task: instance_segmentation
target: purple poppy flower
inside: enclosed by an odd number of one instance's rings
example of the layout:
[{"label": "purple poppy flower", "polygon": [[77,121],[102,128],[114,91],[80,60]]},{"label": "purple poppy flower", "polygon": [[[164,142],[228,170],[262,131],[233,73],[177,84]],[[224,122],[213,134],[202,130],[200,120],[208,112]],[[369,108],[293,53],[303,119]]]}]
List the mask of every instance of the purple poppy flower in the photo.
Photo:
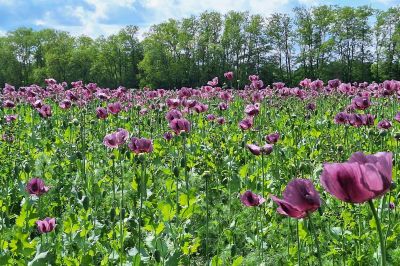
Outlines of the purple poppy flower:
[{"label": "purple poppy flower", "polygon": [[256,194],[249,190],[248,190],[240,196],[241,201],[245,206],[249,207],[253,207],[258,206],[265,202],[265,199],[261,196]]},{"label": "purple poppy flower", "polygon": [[334,119],[335,123],[338,124],[347,124],[349,121],[349,114],[348,114],[344,112],[341,112],[337,114],[336,115]]},{"label": "purple poppy flower", "polygon": [[15,103],[13,101],[9,100],[5,100],[3,103],[3,107],[8,108],[13,108],[15,107]]},{"label": "purple poppy flower", "polygon": [[310,213],[316,211],[320,207],[321,203],[320,195],[319,194],[310,180],[306,179],[295,179],[289,182],[283,193],[283,199],[280,199],[273,195],[270,196],[272,200],[279,205],[277,210],[280,214],[294,218],[300,219],[306,217]]},{"label": "purple poppy flower", "polygon": [[272,133],[266,136],[265,138],[266,142],[270,144],[274,144],[277,143],[280,137],[280,134],[276,132],[274,133]]},{"label": "purple poppy flower", "polygon": [[224,73],[224,77],[228,80],[232,80],[233,78],[233,72],[229,71],[229,72]]},{"label": "purple poppy flower", "polygon": [[65,109],[69,109],[71,106],[71,101],[67,99],[65,99],[61,101],[59,105],[61,107],[59,108]]},{"label": "purple poppy flower", "polygon": [[394,118],[397,122],[400,122],[400,112],[398,112]]},{"label": "purple poppy flower", "polygon": [[245,113],[249,116],[254,116],[259,114],[259,104],[249,104],[251,105],[247,105],[245,109]]},{"label": "purple poppy flower", "polygon": [[247,144],[247,148],[249,149],[252,154],[257,155],[263,154],[268,155],[273,151],[273,145],[269,144],[265,144],[265,145],[261,147],[257,145],[253,144]]},{"label": "purple poppy flower", "polygon": [[211,81],[208,81],[207,85],[215,87],[213,86],[217,86],[219,82],[218,77],[214,77]]},{"label": "purple poppy flower", "polygon": [[173,137],[172,133],[171,132],[168,132],[164,133],[163,137],[166,141],[170,141]]},{"label": "purple poppy flower", "polygon": [[250,74],[249,79],[250,82],[257,81],[259,80],[259,76],[257,75],[251,75]]},{"label": "purple poppy flower", "polygon": [[389,203],[389,208],[393,210],[394,208],[395,210],[395,204],[392,202]]},{"label": "purple poppy flower", "polygon": [[365,155],[361,152],[355,152],[346,163],[328,163],[324,165],[324,169],[321,175],[320,180],[322,185],[325,189],[329,193],[340,200],[351,203],[363,203],[378,197],[386,193],[390,188],[392,180],[392,153],[384,152],[380,152],[373,155]]},{"label": "purple poppy flower", "polygon": [[169,125],[172,130],[178,135],[182,132],[190,133],[190,122],[187,120],[183,118],[179,118],[181,119],[174,119],[170,121]]},{"label": "purple poppy flower", "polygon": [[306,107],[307,110],[314,111],[316,110],[316,104],[313,102],[309,103],[308,103]]},{"label": "purple poppy flower", "polygon": [[119,113],[122,109],[122,106],[120,102],[114,102],[116,103],[112,103],[108,104],[107,108],[109,113],[114,114],[114,115]]},{"label": "purple poppy flower", "polygon": [[349,117],[349,124],[353,126],[354,127],[359,127],[365,124],[365,117],[361,116],[363,115],[357,114],[350,114]]},{"label": "purple poppy flower", "polygon": [[390,121],[388,120],[383,120],[379,122],[377,126],[380,129],[388,129],[392,127],[392,125]]},{"label": "purple poppy flower", "polygon": [[40,116],[44,118],[50,117],[52,116],[51,107],[48,105],[44,105],[39,108],[37,108],[37,112],[38,111]]},{"label": "purple poppy flower", "polygon": [[172,110],[168,111],[165,117],[169,122],[173,120],[174,119],[179,119],[183,117],[182,113],[179,110],[175,109],[170,109]]},{"label": "purple poppy flower", "polygon": [[215,115],[211,114],[208,114],[206,117],[208,121],[212,121],[215,120]]},{"label": "purple poppy flower", "polygon": [[354,105],[356,109],[360,110],[364,110],[371,106],[371,103],[369,97],[357,97],[352,100],[352,104]]},{"label": "purple poppy flower", "polygon": [[240,120],[239,126],[242,130],[246,130],[250,129],[253,125],[253,117],[248,117],[246,118],[241,121]]},{"label": "purple poppy flower", "polygon": [[181,100],[177,99],[169,98],[171,99],[167,99],[166,103],[169,108],[171,109],[178,108],[180,104],[180,101]]},{"label": "purple poppy flower", "polygon": [[6,115],[5,118],[6,122],[9,123],[15,121],[17,119],[18,115]]},{"label": "purple poppy flower", "polygon": [[223,111],[223,110],[227,110],[228,109],[228,105],[224,102],[220,102],[222,103],[219,103],[218,108]]},{"label": "purple poppy flower", "polygon": [[218,117],[217,119],[217,123],[221,125],[224,124],[226,123],[224,122],[226,122],[224,117]]},{"label": "purple poppy flower", "polygon": [[36,221],[37,229],[39,232],[40,233],[48,233],[54,230],[56,226],[56,222],[55,218],[50,218],[48,217],[43,220],[40,220]]},{"label": "purple poppy flower", "polygon": [[129,132],[127,130],[120,128],[116,132],[106,135],[103,140],[103,143],[106,147],[111,148],[117,148],[121,145],[125,143],[129,136]]},{"label": "purple poppy flower", "polygon": [[32,195],[40,196],[45,193],[48,192],[49,188],[47,187],[42,179],[38,178],[31,178],[33,179],[29,180],[26,186],[26,189],[29,194]]},{"label": "purple poppy flower", "polygon": [[133,152],[137,154],[142,153],[150,153],[153,151],[153,147],[152,140],[144,138],[140,138],[132,137],[128,145],[129,149]]},{"label": "purple poppy flower", "polygon": [[108,117],[108,113],[107,109],[102,107],[98,107],[97,109],[96,107],[96,114],[97,118],[102,119],[104,119]]}]

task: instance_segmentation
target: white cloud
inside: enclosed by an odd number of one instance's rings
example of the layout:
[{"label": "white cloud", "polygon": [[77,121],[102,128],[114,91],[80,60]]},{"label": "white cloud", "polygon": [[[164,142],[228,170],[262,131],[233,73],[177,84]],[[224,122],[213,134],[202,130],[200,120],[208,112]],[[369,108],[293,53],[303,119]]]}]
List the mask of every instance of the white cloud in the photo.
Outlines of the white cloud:
[{"label": "white cloud", "polygon": [[0,37],[3,36],[5,36],[7,32],[1,29],[0,30]]},{"label": "white cloud", "polygon": [[394,4],[395,1],[393,0],[373,0],[370,2],[374,3],[378,3],[386,5]]}]

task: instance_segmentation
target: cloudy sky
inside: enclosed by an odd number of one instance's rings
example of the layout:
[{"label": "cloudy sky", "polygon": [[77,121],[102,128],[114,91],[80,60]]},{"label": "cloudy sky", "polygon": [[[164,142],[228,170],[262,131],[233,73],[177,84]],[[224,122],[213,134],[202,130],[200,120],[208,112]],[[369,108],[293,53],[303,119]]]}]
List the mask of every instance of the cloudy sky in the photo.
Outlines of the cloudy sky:
[{"label": "cloudy sky", "polygon": [[35,29],[52,28],[69,31],[74,35],[86,34],[92,37],[113,34],[126,25],[137,25],[141,28],[141,32],[145,32],[151,25],[161,22],[170,18],[180,18],[198,14],[206,10],[218,11],[225,14],[228,10],[245,11],[265,15],[275,12],[290,12],[294,6],[305,6],[318,5],[319,3],[357,6],[362,5],[369,5],[375,8],[385,9],[391,6],[400,4],[400,0],[29,0],[0,0],[0,35],[4,35],[6,32],[22,26],[31,27]]}]

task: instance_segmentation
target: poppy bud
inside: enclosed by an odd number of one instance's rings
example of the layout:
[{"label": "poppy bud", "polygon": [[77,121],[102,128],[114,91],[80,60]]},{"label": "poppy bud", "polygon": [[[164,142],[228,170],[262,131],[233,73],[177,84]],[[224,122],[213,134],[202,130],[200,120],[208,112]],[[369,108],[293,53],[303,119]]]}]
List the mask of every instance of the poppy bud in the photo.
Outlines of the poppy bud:
[{"label": "poppy bud", "polygon": [[387,131],[380,131],[379,134],[381,137],[385,137],[387,135]]},{"label": "poppy bud", "polygon": [[161,259],[161,254],[159,250],[156,250],[154,253],[154,257],[156,262],[159,263],[160,263]]},{"label": "poppy bud", "polygon": [[89,197],[84,197],[82,204],[85,210],[87,211],[89,207]]},{"label": "poppy bud", "polygon": [[391,184],[390,189],[393,190],[397,188],[397,184],[396,183],[392,181]]},{"label": "poppy bud", "polygon": [[114,220],[116,213],[115,208],[111,208],[110,211],[110,216],[111,220]]},{"label": "poppy bud", "polygon": [[77,194],[79,199],[82,199],[83,196],[83,192],[82,191],[78,191]]},{"label": "poppy bud", "polygon": [[395,132],[394,134],[394,138],[398,141],[400,140],[400,132]]},{"label": "poppy bud", "polygon": [[344,149],[343,145],[339,144],[337,145],[337,149],[339,152],[343,152]]},{"label": "poppy bud", "polygon": [[173,172],[176,178],[177,177],[179,176],[179,168],[175,166],[173,169]]}]

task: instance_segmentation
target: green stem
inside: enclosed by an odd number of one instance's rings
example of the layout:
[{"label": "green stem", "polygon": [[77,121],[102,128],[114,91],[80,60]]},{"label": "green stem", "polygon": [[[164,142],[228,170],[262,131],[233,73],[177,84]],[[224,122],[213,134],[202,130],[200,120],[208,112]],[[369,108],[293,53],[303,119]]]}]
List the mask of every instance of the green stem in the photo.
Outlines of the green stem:
[{"label": "green stem", "polygon": [[299,227],[299,222],[300,221],[296,220],[296,227],[297,243],[297,252],[298,266],[301,266],[301,257],[300,244]]},{"label": "green stem", "polygon": [[382,232],[381,227],[380,219],[379,218],[372,200],[369,200],[368,203],[370,207],[373,214],[375,220],[378,233],[380,242],[381,252],[382,260],[382,264],[380,265],[385,266],[386,264],[386,253],[385,244]]},{"label": "green stem", "polygon": [[313,233],[314,239],[314,243],[316,247],[317,251],[318,263],[320,266],[324,265],[322,263],[321,255],[319,249],[319,244],[318,237],[315,232],[313,224],[311,217],[311,215],[309,215],[309,222],[312,235]]}]

